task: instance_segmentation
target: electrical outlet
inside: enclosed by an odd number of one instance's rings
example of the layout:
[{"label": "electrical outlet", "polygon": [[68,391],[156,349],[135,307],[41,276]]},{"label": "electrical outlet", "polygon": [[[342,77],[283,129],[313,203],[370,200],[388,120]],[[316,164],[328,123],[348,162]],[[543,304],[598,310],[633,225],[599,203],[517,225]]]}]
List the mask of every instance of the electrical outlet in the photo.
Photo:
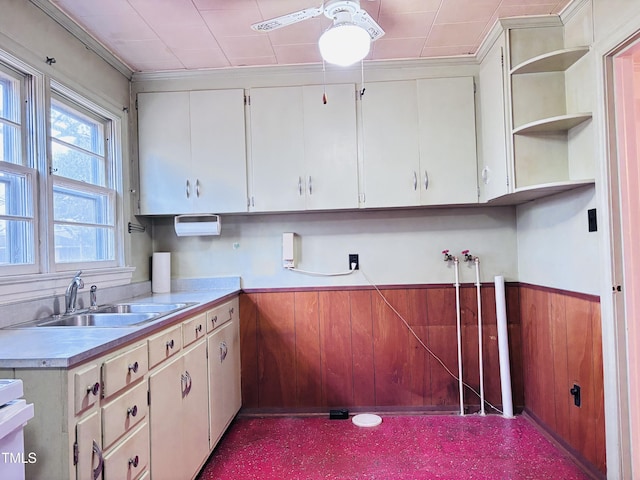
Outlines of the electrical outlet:
[{"label": "electrical outlet", "polygon": [[357,270],[359,269],[359,255],[357,254],[349,254],[349,267],[350,271],[352,268],[352,264],[356,263],[355,264],[355,268],[352,269]]}]

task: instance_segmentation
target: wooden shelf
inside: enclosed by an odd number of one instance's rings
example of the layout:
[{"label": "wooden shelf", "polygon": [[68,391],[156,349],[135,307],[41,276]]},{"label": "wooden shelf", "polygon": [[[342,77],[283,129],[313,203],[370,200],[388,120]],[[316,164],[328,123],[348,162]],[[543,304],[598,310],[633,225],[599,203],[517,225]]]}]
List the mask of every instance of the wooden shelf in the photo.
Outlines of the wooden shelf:
[{"label": "wooden shelf", "polygon": [[529,186],[528,187],[516,188],[514,192],[501,196],[489,201],[488,204],[493,205],[516,205],[524,203],[544,197],[581,187],[595,184],[595,179],[587,179],[583,180],[574,180]]},{"label": "wooden shelf", "polygon": [[520,74],[565,71],[589,51],[589,47],[576,47],[572,48],[559,50],[535,57],[524,62],[518,65],[511,70],[512,75]]},{"label": "wooden shelf", "polygon": [[592,118],[592,113],[577,113],[547,118],[528,123],[518,127],[513,130],[514,135],[520,134],[545,133],[568,131],[572,128]]}]

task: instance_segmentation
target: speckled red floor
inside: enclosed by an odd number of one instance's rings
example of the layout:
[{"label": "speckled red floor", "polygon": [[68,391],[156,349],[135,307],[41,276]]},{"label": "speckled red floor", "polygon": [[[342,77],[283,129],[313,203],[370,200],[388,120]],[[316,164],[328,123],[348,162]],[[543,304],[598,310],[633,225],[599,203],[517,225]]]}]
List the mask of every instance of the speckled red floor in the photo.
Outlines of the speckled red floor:
[{"label": "speckled red floor", "polygon": [[284,418],[237,418],[214,452],[197,480],[304,479],[386,479],[493,480],[506,479],[557,480],[590,479],[575,464],[551,443],[526,418],[505,419],[499,416],[458,416],[423,415],[419,416],[383,416],[382,425],[370,428],[357,427],[349,420],[330,420],[326,417]]}]

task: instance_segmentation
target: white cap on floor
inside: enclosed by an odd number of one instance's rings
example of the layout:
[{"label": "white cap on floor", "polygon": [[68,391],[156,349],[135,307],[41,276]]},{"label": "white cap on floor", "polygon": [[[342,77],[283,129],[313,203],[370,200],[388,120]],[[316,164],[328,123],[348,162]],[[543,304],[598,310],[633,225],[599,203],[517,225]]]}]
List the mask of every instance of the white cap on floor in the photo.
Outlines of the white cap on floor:
[{"label": "white cap on floor", "polygon": [[382,423],[382,419],[380,416],[373,414],[358,414],[353,417],[352,421],[356,426],[363,427],[374,427]]}]

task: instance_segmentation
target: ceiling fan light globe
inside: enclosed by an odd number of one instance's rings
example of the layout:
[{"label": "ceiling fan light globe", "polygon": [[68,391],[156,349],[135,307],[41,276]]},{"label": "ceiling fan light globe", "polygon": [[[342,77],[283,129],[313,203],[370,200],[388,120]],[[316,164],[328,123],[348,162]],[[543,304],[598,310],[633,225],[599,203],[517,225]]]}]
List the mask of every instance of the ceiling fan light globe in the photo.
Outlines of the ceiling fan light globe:
[{"label": "ceiling fan light globe", "polygon": [[321,55],[325,62],[341,66],[348,66],[360,61],[367,56],[370,50],[371,37],[365,29],[353,23],[340,23],[331,27],[322,34],[319,40],[319,47]]}]

